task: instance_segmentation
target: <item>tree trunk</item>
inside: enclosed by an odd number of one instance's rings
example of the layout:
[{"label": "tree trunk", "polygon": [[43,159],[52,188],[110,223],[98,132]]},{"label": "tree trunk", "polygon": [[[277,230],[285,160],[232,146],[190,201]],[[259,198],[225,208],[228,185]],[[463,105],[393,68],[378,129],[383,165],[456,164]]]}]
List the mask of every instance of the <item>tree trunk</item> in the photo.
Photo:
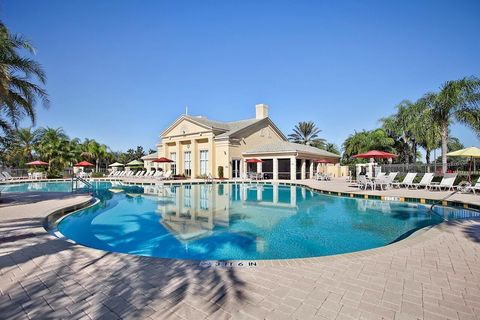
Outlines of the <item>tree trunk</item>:
[{"label": "tree trunk", "polygon": [[442,154],[442,173],[446,173],[447,171],[447,158],[446,154],[448,153],[448,144],[447,146],[448,140],[448,123],[446,123],[442,125],[442,133],[441,131],[442,144],[441,148]]},{"label": "tree trunk", "polygon": [[417,145],[414,139],[412,142],[412,153],[411,157],[412,155],[411,163],[415,164],[417,159],[416,160],[417,150]]},{"label": "tree trunk", "polygon": [[430,152],[432,151],[428,150],[425,150],[426,154],[425,153],[426,163],[429,164],[430,164]]}]

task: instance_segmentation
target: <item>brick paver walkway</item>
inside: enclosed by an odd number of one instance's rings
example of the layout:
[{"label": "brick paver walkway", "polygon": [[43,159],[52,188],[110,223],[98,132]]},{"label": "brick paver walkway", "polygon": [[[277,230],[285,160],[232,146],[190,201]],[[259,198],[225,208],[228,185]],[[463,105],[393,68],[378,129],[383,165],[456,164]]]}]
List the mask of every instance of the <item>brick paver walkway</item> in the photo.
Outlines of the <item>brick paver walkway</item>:
[{"label": "brick paver walkway", "polygon": [[387,247],[345,255],[307,259],[260,262],[256,267],[217,268],[200,266],[198,262],[150,258],[104,252],[72,244],[48,235],[40,224],[45,214],[57,208],[86,201],[84,195],[0,208],[0,319],[7,319],[168,319],[413,319],[480,319],[480,222],[472,220],[443,224]]}]

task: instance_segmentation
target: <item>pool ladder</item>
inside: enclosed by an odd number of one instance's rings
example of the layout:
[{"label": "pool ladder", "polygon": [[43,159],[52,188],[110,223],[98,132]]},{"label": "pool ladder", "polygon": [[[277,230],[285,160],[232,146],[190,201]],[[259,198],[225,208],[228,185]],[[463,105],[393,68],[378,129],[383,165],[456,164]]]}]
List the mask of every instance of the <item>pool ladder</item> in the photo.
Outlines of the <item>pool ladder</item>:
[{"label": "pool ladder", "polygon": [[79,177],[72,176],[72,192],[75,192],[79,190],[80,189],[78,185],[79,182],[83,183],[87,188],[89,193],[93,193],[93,185],[88,181],[83,178]]}]

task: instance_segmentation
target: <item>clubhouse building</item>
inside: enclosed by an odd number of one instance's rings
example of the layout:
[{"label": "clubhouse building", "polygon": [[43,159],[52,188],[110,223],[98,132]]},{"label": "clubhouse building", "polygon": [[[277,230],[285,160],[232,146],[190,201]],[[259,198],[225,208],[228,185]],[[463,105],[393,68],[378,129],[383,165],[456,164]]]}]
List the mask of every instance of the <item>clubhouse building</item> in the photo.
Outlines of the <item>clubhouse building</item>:
[{"label": "clubhouse building", "polygon": [[[314,172],[327,172],[336,177],[347,175],[347,168],[338,165],[340,156],[314,147],[289,142],[286,137],[271,120],[268,115],[268,106],[264,104],[257,104],[255,108],[255,118],[230,122],[215,121],[202,116],[182,115],[160,134],[161,141],[157,146],[157,152],[143,157],[144,165],[147,170],[155,170],[159,168],[172,171],[173,175],[183,175],[194,178],[209,175],[219,177],[223,172],[223,177],[232,179],[245,177],[248,172],[255,172],[262,173],[268,179],[287,179],[292,180],[313,178]],[[174,161],[170,163],[157,163],[151,161],[163,157]],[[314,162],[321,159],[327,160],[332,163],[327,165]],[[262,162],[251,163],[252,160]]]}]

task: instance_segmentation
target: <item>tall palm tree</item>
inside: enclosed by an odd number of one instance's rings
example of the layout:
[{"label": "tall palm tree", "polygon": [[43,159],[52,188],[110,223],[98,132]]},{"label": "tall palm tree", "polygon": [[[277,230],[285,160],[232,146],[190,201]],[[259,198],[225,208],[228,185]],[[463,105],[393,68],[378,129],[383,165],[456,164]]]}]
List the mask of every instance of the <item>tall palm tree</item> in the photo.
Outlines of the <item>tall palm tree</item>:
[{"label": "tall palm tree", "polygon": [[50,128],[48,127],[39,129],[39,141],[37,145],[37,151],[41,158],[49,163],[48,170],[51,171],[57,171],[61,170],[65,167],[71,163],[71,159],[69,149],[69,139],[62,128]]},{"label": "tall palm tree", "polygon": [[436,93],[431,92],[426,94],[422,99],[423,103],[432,109],[432,118],[440,128],[442,157],[442,172],[446,173],[447,167],[447,160],[446,155],[448,152],[449,126],[453,121],[457,121],[473,129],[478,134],[480,134],[480,79],[473,77],[467,77],[459,80],[447,81],[440,87],[440,91]]},{"label": "tall palm tree", "polygon": [[29,58],[20,55],[19,51],[24,50],[31,54],[35,54],[35,49],[30,42],[20,35],[11,34],[5,25],[0,20],[0,115],[6,116],[6,118],[0,117],[0,128],[4,131],[10,129],[12,124],[17,127],[20,121],[26,116],[31,119],[33,124],[35,121],[35,104],[38,99],[42,101],[44,106],[48,106],[48,96],[45,90],[35,82],[39,82],[43,86],[46,81],[46,75],[39,63]]},{"label": "tall palm tree", "polygon": [[432,114],[432,110],[428,108],[425,108],[421,116],[421,121],[419,129],[418,143],[425,151],[425,155],[426,163],[430,165],[431,159],[431,152],[440,147],[441,143],[441,135],[440,128],[437,123],[433,121]]},{"label": "tall palm tree", "polygon": [[368,131],[364,130],[360,132],[356,132],[348,137],[343,143],[344,155],[345,160],[352,161],[351,156],[357,154],[366,152],[370,150],[377,150],[389,152],[396,152],[393,148],[395,141],[392,137],[388,135],[384,129],[374,129],[376,130]]},{"label": "tall palm tree", "polygon": [[417,152],[417,148],[424,124],[423,121],[423,114],[425,109],[427,109],[425,105],[419,101],[415,102],[415,103],[408,100],[405,100],[396,106],[397,111],[395,114],[380,120],[384,129],[396,140],[399,140],[398,147],[405,146],[408,148],[399,150],[398,151],[404,155],[402,157],[408,162],[416,162]]},{"label": "tall palm tree", "polygon": [[308,145],[314,145],[320,148],[324,147],[326,140],[318,137],[318,136],[321,131],[320,129],[316,127],[315,123],[311,121],[306,122],[300,122],[293,128],[293,133],[288,136],[290,140],[295,143],[303,144]]},{"label": "tall palm tree", "polygon": [[83,144],[83,151],[81,155],[90,158],[91,160],[95,162],[96,171],[98,172],[100,165],[101,160],[106,158],[107,156],[107,147],[105,144],[101,144],[96,141],[93,139],[86,139]]}]

